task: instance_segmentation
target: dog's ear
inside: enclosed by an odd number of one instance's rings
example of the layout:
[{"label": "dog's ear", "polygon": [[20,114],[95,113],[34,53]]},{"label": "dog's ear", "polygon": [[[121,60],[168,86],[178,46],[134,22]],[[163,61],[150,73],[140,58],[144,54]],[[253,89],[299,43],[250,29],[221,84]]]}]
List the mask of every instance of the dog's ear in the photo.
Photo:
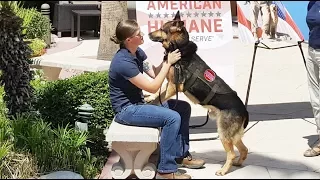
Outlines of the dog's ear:
[{"label": "dog's ear", "polygon": [[180,13],[179,10],[178,10],[173,20],[180,21],[181,21]]}]

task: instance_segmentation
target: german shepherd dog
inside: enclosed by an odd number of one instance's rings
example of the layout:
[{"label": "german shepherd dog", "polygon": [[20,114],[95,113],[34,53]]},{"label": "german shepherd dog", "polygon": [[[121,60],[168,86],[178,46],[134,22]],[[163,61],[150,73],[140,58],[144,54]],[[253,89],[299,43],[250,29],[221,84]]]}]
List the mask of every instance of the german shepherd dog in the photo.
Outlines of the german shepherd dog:
[{"label": "german shepherd dog", "polygon": [[[223,167],[215,173],[219,176],[225,175],[228,172],[232,165],[241,166],[245,159],[247,158],[248,150],[241,140],[244,134],[244,130],[248,124],[249,116],[245,106],[235,91],[232,90],[197,54],[197,45],[193,42],[189,40],[189,35],[186,29],[178,11],[173,20],[165,23],[159,30],[149,33],[149,37],[152,41],[162,43],[166,53],[171,52],[178,48],[181,53],[181,58],[176,64],[179,64],[180,70],[178,80],[175,74],[175,65],[171,67],[166,77],[168,81],[166,88],[162,88],[161,92],[153,94],[145,99],[149,104],[159,104],[163,101],[167,100],[178,92],[183,92],[193,103],[202,105],[203,107],[208,109],[208,114],[211,119],[216,119],[219,137],[227,154],[227,158]],[[232,162],[236,157],[234,150],[234,145],[236,146],[240,154],[238,161]],[[165,55],[164,60],[167,60],[167,55]]]},{"label": "german shepherd dog", "polygon": [[277,32],[278,18],[278,10],[276,5],[275,4],[271,4],[270,7],[270,15],[271,13],[270,20],[270,34],[273,39],[275,38],[279,38],[277,37],[277,33],[276,30]]}]

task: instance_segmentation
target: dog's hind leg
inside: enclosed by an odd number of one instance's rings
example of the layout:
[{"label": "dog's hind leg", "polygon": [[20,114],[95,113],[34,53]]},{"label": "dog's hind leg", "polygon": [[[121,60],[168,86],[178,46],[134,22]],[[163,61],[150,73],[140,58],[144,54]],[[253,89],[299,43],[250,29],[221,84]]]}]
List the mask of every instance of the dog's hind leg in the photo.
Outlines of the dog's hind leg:
[{"label": "dog's hind leg", "polygon": [[223,167],[215,173],[218,176],[222,176],[226,174],[230,169],[236,156],[234,150],[233,144],[231,140],[221,140],[222,143],[225,150],[227,154],[227,159]]},{"label": "dog's hind leg", "polygon": [[239,159],[238,160],[238,161],[233,163],[234,166],[241,166],[244,161],[247,157],[248,152],[248,148],[244,145],[241,139],[235,143],[235,145],[239,151],[240,155]]}]

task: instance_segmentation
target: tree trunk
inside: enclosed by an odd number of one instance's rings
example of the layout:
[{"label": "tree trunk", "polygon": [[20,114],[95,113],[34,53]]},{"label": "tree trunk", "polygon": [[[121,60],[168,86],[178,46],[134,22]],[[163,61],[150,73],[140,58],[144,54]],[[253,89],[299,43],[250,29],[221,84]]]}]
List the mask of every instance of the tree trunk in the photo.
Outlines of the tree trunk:
[{"label": "tree trunk", "polygon": [[107,60],[111,61],[116,51],[118,50],[119,46],[120,45],[116,44],[110,40],[110,37],[115,34],[115,30],[117,25],[120,21],[128,19],[128,16],[127,1],[102,1],[101,10],[101,21],[100,34],[99,47],[98,52],[97,59],[102,60]]}]

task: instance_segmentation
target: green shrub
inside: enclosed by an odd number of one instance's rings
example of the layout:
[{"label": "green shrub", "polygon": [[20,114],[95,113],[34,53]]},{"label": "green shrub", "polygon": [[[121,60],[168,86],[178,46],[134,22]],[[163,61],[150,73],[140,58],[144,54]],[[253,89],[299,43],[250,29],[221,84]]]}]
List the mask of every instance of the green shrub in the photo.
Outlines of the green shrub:
[{"label": "green shrub", "polygon": [[50,122],[55,127],[59,126],[64,126],[69,123],[73,127],[77,118],[77,108],[81,105],[87,103],[91,105],[95,109],[90,123],[88,128],[89,132],[89,141],[86,145],[91,148],[92,154],[100,155],[104,156],[107,150],[107,145],[103,131],[111,122],[114,116],[109,97],[108,72],[89,72],[91,73],[86,73],[67,79],[49,82],[45,84],[35,92],[36,100],[34,107],[46,121]]},{"label": "green shrub", "polygon": [[45,40],[45,37],[50,33],[51,29],[51,25],[50,20],[48,17],[44,16],[39,12],[37,11],[38,12],[34,14],[30,23],[28,27],[27,25],[26,38],[31,39],[39,38]]},{"label": "green shrub", "polygon": [[8,120],[4,118],[0,118],[0,161],[1,163],[2,159],[6,157],[11,150],[12,148],[12,143],[13,135],[11,127]]},{"label": "green shrub", "polygon": [[15,139],[14,136],[14,130],[12,127],[11,122],[3,116],[0,119],[0,179],[23,179],[33,177],[35,177],[38,171],[36,162],[32,155],[26,152],[16,151],[14,144]]},{"label": "green shrub", "polygon": [[109,97],[108,72],[90,72],[75,76],[68,79],[60,80],[49,82],[40,88],[36,90],[35,94],[37,98],[36,107],[39,111],[43,118],[44,118],[55,126],[59,125],[74,124],[77,118],[77,108],[83,104],[87,103],[91,105],[94,109],[93,117],[91,121],[91,125],[104,128],[112,121],[114,114],[112,110],[111,103]]},{"label": "green shrub", "polygon": [[27,36],[24,38],[29,39],[33,39],[38,38],[44,40],[46,39],[44,38],[48,35],[52,28],[51,25],[50,20],[48,17],[44,16],[35,8],[25,9],[23,8],[19,8],[16,12],[17,15],[23,19],[23,27],[25,28],[23,32]]},{"label": "green shrub", "polygon": [[28,44],[32,51],[31,56],[31,57],[35,57],[43,55],[45,53],[45,49],[47,45],[44,41],[44,40],[38,38],[34,39],[25,39],[25,41],[31,42]]},{"label": "green shrub", "polygon": [[49,123],[43,121],[42,119],[31,114],[28,115],[24,114],[12,120],[4,119],[0,119],[0,178],[11,179],[31,178],[43,174],[54,171],[65,170],[76,172],[88,179],[94,178],[98,174],[99,174],[104,165],[106,157],[102,158],[103,157],[94,156],[86,145],[87,141],[87,132],[81,132],[69,127],[68,125],[64,127],[59,127],[55,129],[51,128]]},{"label": "green shrub", "polygon": [[0,9],[2,6],[3,2],[7,3],[11,8],[14,12],[18,12],[18,10],[24,6],[24,2],[22,1],[5,1],[7,2],[3,1],[0,1]]},{"label": "green shrub", "polygon": [[[30,83],[31,85],[34,89],[38,89],[44,86],[45,86],[45,85],[48,81],[47,82],[44,76],[44,73],[42,69],[32,69],[33,74],[33,78]],[[1,93],[1,88],[0,91]]]},{"label": "green shrub", "polygon": [[17,8],[17,10],[15,11],[17,15],[18,16],[23,19],[23,26],[24,28],[22,32],[24,33],[22,34],[26,34],[27,33],[27,29],[29,26],[31,21],[34,14],[37,13],[37,10],[33,8],[27,9],[21,8]]},{"label": "green shrub", "polygon": [[103,162],[98,162],[96,157],[92,156],[89,148],[85,147],[87,140],[87,133],[75,130],[74,128],[70,128],[68,125],[64,127],[59,127],[55,129],[50,127],[50,123],[45,122],[40,118],[33,116],[21,116],[11,122],[14,134],[15,144],[16,148],[32,154],[36,158],[38,167],[39,173],[42,174],[54,171],[65,170],[76,172],[81,174],[86,178],[94,178],[99,173],[103,166]]}]

